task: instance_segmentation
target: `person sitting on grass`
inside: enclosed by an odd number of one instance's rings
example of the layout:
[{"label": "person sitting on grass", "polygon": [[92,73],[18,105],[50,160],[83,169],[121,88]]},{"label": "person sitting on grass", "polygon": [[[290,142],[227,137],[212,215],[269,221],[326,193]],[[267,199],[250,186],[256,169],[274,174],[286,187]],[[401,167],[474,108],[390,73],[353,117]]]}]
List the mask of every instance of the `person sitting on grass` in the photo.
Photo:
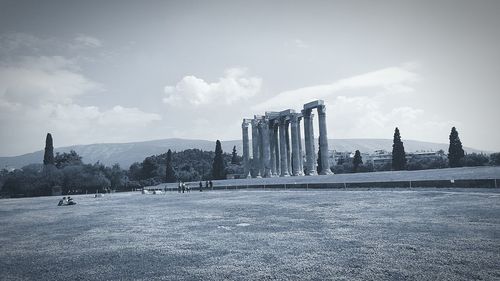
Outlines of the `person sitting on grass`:
[{"label": "person sitting on grass", "polygon": [[71,197],[68,197],[67,205],[75,205],[76,203],[76,201],[75,203]]},{"label": "person sitting on grass", "polygon": [[59,201],[58,206],[61,206],[67,204],[66,197],[64,197]]}]

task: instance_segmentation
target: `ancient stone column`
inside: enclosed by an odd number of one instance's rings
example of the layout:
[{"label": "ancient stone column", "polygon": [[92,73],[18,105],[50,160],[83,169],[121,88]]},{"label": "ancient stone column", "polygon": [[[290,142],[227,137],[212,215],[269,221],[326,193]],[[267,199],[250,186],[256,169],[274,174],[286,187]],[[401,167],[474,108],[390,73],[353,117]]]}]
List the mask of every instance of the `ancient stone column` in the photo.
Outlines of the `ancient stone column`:
[{"label": "ancient stone column", "polygon": [[258,127],[258,120],[254,118],[251,123],[252,125],[252,151],[253,157],[252,164],[252,168],[253,172],[251,176],[260,178],[261,177],[260,172],[260,155],[259,151],[260,149],[259,147],[260,139]]},{"label": "ancient stone column", "polygon": [[327,129],[326,120],[326,105],[321,105],[317,107],[318,112],[319,130],[320,149],[321,155],[321,159],[320,159],[322,167],[322,171],[319,171],[321,175],[326,175],[333,174],[330,169],[328,158],[329,158],[328,145]]},{"label": "ancient stone column", "polygon": [[269,138],[270,156],[270,160],[271,176],[275,176],[276,174],[276,169],[275,160],[276,160],[275,156],[275,151],[274,132],[274,120],[270,120],[269,123]]},{"label": "ancient stone column", "polygon": [[288,117],[285,126],[286,145],[286,153],[287,161],[288,167],[287,165],[289,175],[292,175],[292,167],[291,154],[290,135],[290,131],[289,126],[290,128],[290,121]]},{"label": "ancient stone column", "polygon": [[269,121],[267,118],[263,118],[260,123],[261,137],[262,143],[261,141],[262,149],[262,165],[261,172],[263,177],[270,177],[271,175],[270,153],[270,149],[269,128]]},{"label": "ancient stone column", "polygon": [[300,167],[299,160],[300,162],[299,155],[299,148],[298,127],[298,114],[293,114],[291,117],[290,121],[291,127],[291,133],[292,155],[292,174],[293,176],[297,176],[299,175]]},{"label": "ancient stone column", "polygon": [[302,110],[304,121],[304,134],[305,140],[306,162],[306,171],[307,175],[317,175],[316,166],[314,143],[313,122],[313,115],[310,109]]},{"label": "ancient stone column", "polygon": [[249,141],[248,128],[249,122],[245,119],[243,119],[242,126],[242,130],[243,150],[243,156],[244,176],[247,178],[250,172],[249,161]]},{"label": "ancient stone column", "polygon": [[275,120],[274,121],[274,145],[275,153],[274,151],[275,156],[276,176],[280,176],[281,175],[280,158],[282,157],[280,157],[279,130],[279,120],[277,119]]},{"label": "ancient stone column", "polygon": [[279,128],[279,133],[280,147],[279,145],[280,151],[280,159],[281,175],[282,177],[289,176],[287,159],[286,130],[286,122],[285,118],[282,117],[280,121]]},{"label": "ancient stone column", "polygon": [[302,118],[302,115],[299,115],[297,125],[297,131],[298,137],[297,135],[298,140],[299,152],[298,150],[299,156],[299,175],[302,176],[304,175],[303,159],[302,142],[301,131],[301,127],[300,122]]}]

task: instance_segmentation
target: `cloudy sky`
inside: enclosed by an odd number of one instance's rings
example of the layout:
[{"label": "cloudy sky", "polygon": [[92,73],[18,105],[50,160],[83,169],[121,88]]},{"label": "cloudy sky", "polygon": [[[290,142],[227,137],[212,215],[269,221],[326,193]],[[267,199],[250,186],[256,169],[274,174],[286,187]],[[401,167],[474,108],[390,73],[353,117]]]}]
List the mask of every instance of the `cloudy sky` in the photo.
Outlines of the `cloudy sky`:
[{"label": "cloudy sky", "polygon": [[0,156],[16,155],[42,149],[46,132],[52,132],[56,146],[91,143],[140,141],[173,137],[228,140],[241,138],[241,119],[272,110],[300,109],[304,103],[314,99],[324,99],[327,105],[329,138],[392,138],[394,127],[399,126],[403,138],[446,143],[452,126],[456,126],[464,145],[486,150],[500,151],[500,48],[500,1],[66,1],[0,1]]}]

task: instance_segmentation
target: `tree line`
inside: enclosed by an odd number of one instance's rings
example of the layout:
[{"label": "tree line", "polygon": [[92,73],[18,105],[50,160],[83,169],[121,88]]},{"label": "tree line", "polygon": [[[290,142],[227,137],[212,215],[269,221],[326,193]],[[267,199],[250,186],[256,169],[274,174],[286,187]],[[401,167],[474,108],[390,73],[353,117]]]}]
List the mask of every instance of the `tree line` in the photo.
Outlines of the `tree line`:
[{"label": "tree line", "polygon": [[449,146],[447,158],[442,150],[437,153],[443,157],[434,158],[430,159],[414,157],[408,159],[401,137],[399,129],[396,126],[393,137],[392,161],[379,166],[375,166],[371,163],[364,164],[359,150],[356,150],[353,159],[350,161],[339,160],[331,169],[334,173],[349,173],[364,172],[383,171],[418,170],[429,169],[450,168],[466,166],[471,166],[500,165],[500,153],[494,153],[489,155],[474,153],[466,154],[463,149],[462,144],[458,132],[455,127],[452,127],[449,137]]},{"label": "tree line", "polygon": [[[189,149],[177,152],[169,150],[165,153],[147,157],[141,162],[134,163],[127,169],[122,169],[118,163],[108,167],[98,162],[93,164],[84,164],[81,157],[75,151],[54,154],[52,134],[48,133],[46,139],[43,164],[30,164],[22,168],[11,171],[0,170],[0,196],[40,196],[51,195],[54,187],[60,187],[62,194],[106,192],[111,190],[120,191],[126,191],[167,182],[225,179],[228,174],[243,175],[242,157],[238,155],[234,146],[231,154],[223,153],[219,139],[215,145],[215,151],[205,151],[197,149]],[[489,156],[475,153],[465,154],[457,131],[454,126],[450,132],[448,155],[444,158],[444,151],[440,152],[443,157],[432,159],[407,158],[399,130],[396,126],[393,138],[392,161],[380,166],[375,166],[371,163],[364,163],[360,151],[356,150],[353,159],[340,159],[331,169],[335,174],[348,173],[397,170],[414,170],[469,166],[500,165],[500,153],[494,153]]]},{"label": "tree line", "polygon": [[231,154],[223,153],[219,139],[216,143],[215,151],[204,151],[197,149],[189,149],[177,152],[173,152],[169,149],[166,153],[147,157],[141,162],[134,163],[127,169],[122,169],[118,163],[108,167],[98,162],[93,164],[84,164],[81,156],[74,151],[54,154],[52,134],[48,133],[46,139],[43,164],[30,164],[20,169],[16,169],[10,172],[4,169],[0,171],[0,194],[7,197],[36,196],[43,196],[52,195],[54,187],[59,187],[63,194],[74,194],[116,191],[128,191],[146,186],[155,185],[166,182],[224,179],[228,173],[233,174],[244,173],[241,164],[241,157],[237,155],[235,146]]}]

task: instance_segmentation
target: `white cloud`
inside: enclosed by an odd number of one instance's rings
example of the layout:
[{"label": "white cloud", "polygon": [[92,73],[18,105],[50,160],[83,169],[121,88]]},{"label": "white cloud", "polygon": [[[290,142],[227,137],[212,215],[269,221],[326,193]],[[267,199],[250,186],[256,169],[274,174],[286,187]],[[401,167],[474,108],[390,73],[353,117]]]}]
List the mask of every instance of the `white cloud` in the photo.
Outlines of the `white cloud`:
[{"label": "white cloud", "polygon": [[283,92],[268,100],[253,107],[254,110],[281,110],[284,103],[290,108],[301,108],[303,104],[316,99],[322,99],[327,100],[334,97],[342,92],[351,90],[370,89],[381,92],[382,91],[391,92],[406,93],[414,91],[411,85],[420,79],[418,74],[409,70],[404,67],[389,67],[383,69],[351,77],[338,80],[330,84],[311,86]]},{"label": "white cloud", "polygon": [[134,134],[145,135],[148,129],[147,125],[162,119],[159,114],[145,112],[137,108],[131,108],[117,105],[109,109],[103,109],[96,106],[86,106],[78,104],[78,97],[91,93],[103,94],[106,90],[99,84],[92,81],[80,73],[76,64],[71,60],[58,56],[52,57],[22,57],[17,59],[16,63],[0,62],[0,128],[0,139],[15,139],[16,143],[6,143],[2,145],[1,154],[14,154],[27,151],[19,151],[15,149],[38,149],[39,140],[34,141],[34,137],[50,132],[57,136],[58,144],[63,145],[109,141],[128,141]]},{"label": "white cloud", "polygon": [[102,42],[98,39],[89,35],[79,34],[74,40],[77,44],[83,47],[87,47],[92,48],[100,47],[102,46]]},{"label": "white cloud", "polygon": [[429,140],[433,141],[446,142],[446,135],[453,124],[459,124],[459,122],[449,120],[445,120],[440,116],[427,114],[423,109],[414,107],[410,105],[388,105],[387,96],[381,95],[376,95],[372,96],[357,96],[353,97],[343,96],[336,97],[328,103],[327,114],[327,120],[329,136],[331,138],[391,138],[395,127],[400,128],[403,139]]},{"label": "white cloud", "polygon": [[297,38],[296,38],[296,39],[285,41],[284,44],[285,47],[289,47],[301,49],[307,49],[311,46],[301,39]]},{"label": "white cloud", "polygon": [[4,64],[0,65],[0,98],[4,105],[9,104],[12,106],[20,105],[36,105],[42,103],[71,103],[75,97],[90,91],[103,91],[102,86],[88,79],[74,70],[78,69],[70,60],[57,56],[55,57],[26,57],[20,58],[15,64]]},{"label": "white cloud", "polygon": [[[452,124],[458,124],[452,120],[445,120],[441,116],[429,114],[417,106],[414,102],[417,96],[413,94],[408,94],[416,91],[415,84],[421,80],[420,76],[415,70],[419,64],[412,63],[397,67],[390,67],[367,73],[338,80],[332,83],[307,87],[281,92],[274,97],[251,108],[256,114],[273,110],[283,110],[289,108],[299,110],[303,108],[303,104],[316,99],[323,99],[327,106],[327,115],[328,133],[330,138],[391,138],[395,127],[399,127],[404,139],[429,140],[433,141],[440,140],[446,143],[446,136]],[[316,137],[319,132],[315,129]]]},{"label": "white cloud", "polygon": [[260,92],[262,83],[262,79],[258,77],[252,77],[247,75],[247,70],[243,68],[232,68],[225,71],[225,75],[216,82],[209,82],[191,75],[183,78],[174,86],[167,86],[163,89],[166,95],[163,99],[164,103],[175,106],[181,106],[187,103],[196,106],[208,105],[217,102],[223,102],[228,105],[240,100],[247,99],[254,96]]},{"label": "white cloud", "polygon": [[304,41],[300,39],[296,39],[293,41],[296,47],[299,48],[309,48],[309,45],[304,42]]}]

